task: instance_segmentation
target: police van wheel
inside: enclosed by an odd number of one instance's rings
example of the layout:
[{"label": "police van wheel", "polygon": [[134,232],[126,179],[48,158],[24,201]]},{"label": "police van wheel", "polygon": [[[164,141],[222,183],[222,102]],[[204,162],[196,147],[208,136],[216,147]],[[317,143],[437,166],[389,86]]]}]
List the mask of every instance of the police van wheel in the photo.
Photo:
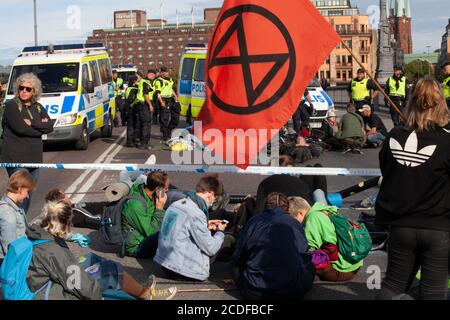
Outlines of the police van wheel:
[{"label": "police van wheel", "polygon": [[188,125],[192,125],[192,112],[191,105],[189,105],[186,115],[186,121]]},{"label": "police van wheel", "polygon": [[89,140],[90,139],[88,130],[86,122],[84,122],[82,132],[80,137],[78,141],[76,142],[75,147],[76,150],[88,150]]},{"label": "police van wheel", "polygon": [[105,138],[109,138],[112,137],[114,122],[113,117],[112,119],[112,114],[109,114],[108,121],[106,125],[101,129],[101,137]]}]

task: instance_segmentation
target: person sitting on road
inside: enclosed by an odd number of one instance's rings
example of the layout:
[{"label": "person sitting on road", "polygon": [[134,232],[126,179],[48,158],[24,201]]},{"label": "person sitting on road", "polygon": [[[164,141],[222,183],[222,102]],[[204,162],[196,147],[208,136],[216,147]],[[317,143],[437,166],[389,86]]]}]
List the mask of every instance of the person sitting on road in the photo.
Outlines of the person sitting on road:
[{"label": "person sitting on road", "polygon": [[347,148],[342,152],[345,154],[349,152],[357,153],[362,154],[361,149],[360,149],[363,144],[365,140],[364,122],[360,115],[356,114],[356,109],[355,105],[351,103],[347,105],[347,114],[345,114],[341,120],[339,127],[339,131],[336,136],[336,138],[344,142]]},{"label": "person sitting on road", "polygon": [[[162,266],[168,277],[178,279],[193,279],[203,281],[207,280],[210,275],[210,259],[218,254],[219,250],[223,247],[225,238],[224,231],[227,225],[215,220],[208,221],[209,208],[213,205],[217,197],[223,194],[223,186],[217,175],[208,175],[200,179],[196,187],[196,192],[188,192],[186,197],[173,203],[167,210],[162,224],[158,242],[158,249],[154,261]],[[215,232],[213,236],[211,232]]]},{"label": "person sitting on road", "polygon": [[[125,241],[125,253],[126,255],[142,259],[151,259],[155,256],[158,245],[158,239],[159,233],[164,216],[164,206],[167,200],[167,194],[170,182],[167,173],[163,172],[153,172],[148,174],[146,183],[136,183],[132,185],[129,195],[138,198],[128,200],[124,205],[122,212],[122,229]],[[139,199],[139,198],[146,202],[146,208]]]},{"label": "person sitting on road", "polygon": [[316,271],[317,276],[322,280],[336,282],[352,280],[364,263],[363,261],[353,264],[346,261],[338,251],[336,230],[331,220],[323,211],[327,206],[321,202],[316,202],[312,208],[307,201],[300,197],[291,197],[289,200],[289,211],[290,215],[304,225],[309,251],[320,249],[327,253],[331,263],[326,267]]},{"label": "person sitting on road", "polygon": [[328,113],[327,119],[323,121],[322,125],[321,130],[324,133],[323,142],[330,147],[329,151],[334,150],[339,151],[343,151],[345,147],[345,142],[342,140],[336,138],[336,136],[339,131],[339,124],[337,120],[336,114],[334,110],[330,110]]},{"label": "person sitting on road", "polygon": [[387,135],[387,130],[383,122],[379,116],[374,113],[369,105],[365,105],[358,111],[362,114],[365,125],[369,126],[369,131],[367,131],[367,142],[374,146],[376,148],[382,145]]},{"label": "person sitting on road", "polygon": [[257,300],[266,299],[294,299],[303,297],[312,287],[315,274],[315,268],[308,253],[308,245],[303,226],[288,215],[289,203],[288,198],[282,193],[270,193],[265,200],[264,211],[251,219],[242,232],[232,258],[231,267],[233,279],[245,299]]},{"label": "person sitting on road", "polygon": [[[237,238],[242,230],[250,219],[264,210],[264,206],[265,200],[270,193],[276,192],[281,193],[287,196],[297,196],[305,198],[311,205],[315,201],[326,201],[323,196],[318,194],[315,190],[322,190],[326,195],[327,191],[327,184],[325,176],[297,176],[286,174],[274,174],[263,180],[258,186],[256,198],[248,197],[245,200],[236,211],[237,221],[235,225],[233,234]],[[280,156],[279,163],[281,167],[294,167],[294,162],[292,158],[288,156]],[[314,167],[321,167],[321,164],[315,164]]]},{"label": "person sitting on road", "polygon": [[[121,290],[138,299],[147,300],[171,299],[176,293],[176,287],[160,290],[156,290],[155,276],[150,275],[148,285],[141,286],[131,275],[124,271],[121,264],[105,259],[93,254],[89,254],[77,260],[70,250],[66,242],[72,232],[72,220],[73,216],[72,207],[62,191],[60,197],[65,197],[58,201],[50,201],[45,204],[42,214],[42,221],[38,224],[30,226],[27,231],[27,235],[30,240],[49,240],[33,248],[33,255],[27,275],[27,281],[31,291],[36,292],[45,285],[49,283],[48,300],[101,300],[103,292],[107,290]],[[77,267],[79,278],[79,285],[73,282],[73,272],[67,272]],[[36,299],[44,299],[47,291],[43,290],[37,294]],[[59,197],[56,193],[52,196]]]},{"label": "person sitting on road", "polygon": [[15,240],[25,235],[27,224],[26,215],[24,209],[19,206],[25,199],[27,199],[30,193],[34,192],[36,185],[31,174],[25,170],[18,170],[12,174],[8,181],[7,192],[0,201],[0,241],[1,247],[0,254],[0,258],[7,254],[8,245]]}]

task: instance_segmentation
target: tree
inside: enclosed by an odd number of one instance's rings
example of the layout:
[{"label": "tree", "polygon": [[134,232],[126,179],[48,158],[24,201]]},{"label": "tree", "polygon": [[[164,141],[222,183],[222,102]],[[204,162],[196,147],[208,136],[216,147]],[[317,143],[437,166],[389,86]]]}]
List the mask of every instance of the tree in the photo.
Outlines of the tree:
[{"label": "tree", "polygon": [[431,64],[427,61],[422,59],[418,59],[413,61],[406,65],[405,70],[405,74],[407,78],[410,82],[414,82],[421,78],[425,76],[432,75],[434,75],[434,72],[432,64]]}]

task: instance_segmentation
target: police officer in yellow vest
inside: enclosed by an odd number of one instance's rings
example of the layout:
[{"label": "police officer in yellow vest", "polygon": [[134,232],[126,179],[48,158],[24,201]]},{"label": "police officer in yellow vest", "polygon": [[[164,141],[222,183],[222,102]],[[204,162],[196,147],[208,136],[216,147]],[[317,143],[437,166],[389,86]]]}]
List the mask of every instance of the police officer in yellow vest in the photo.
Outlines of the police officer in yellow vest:
[{"label": "police officer in yellow vest", "polygon": [[68,75],[62,78],[63,85],[73,90],[77,90],[77,81],[78,79],[77,70],[73,68],[69,68],[68,71]]},{"label": "police officer in yellow vest", "polygon": [[441,67],[444,74],[443,87],[443,91],[445,98],[446,99],[448,108],[450,109],[450,61],[446,61]]},{"label": "police officer in yellow vest", "polygon": [[[125,108],[125,104],[123,99],[123,95],[124,83],[123,79],[118,77],[118,72],[115,70],[113,70],[112,73],[114,85],[115,95],[116,108],[120,113],[120,118],[121,122],[117,125],[125,126],[127,122],[127,111],[129,111]],[[120,119],[117,116],[116,119]]]},{"label": "police officer in yellow vest", "polygon": [[153,105],[155,110],[154,111],[152,115],[153,120],[152,123],[156,125],[157,124],[159,124],[159,120],[160,116],[162,99],[160,93],[164,82],[162,77],[161,76],[159,71],[156,71],[156,77],[154,81],[153,82],[154,89],[155,89],[153,97]]},{"label": "police officer in yellow vest", "polygon": [[161,131],[164,141],[170,140],[171,136],[171,131],[178,127],[181,108],[178,99],[178,97],[173,89],[174,85],[174,81],[170,76],[168,71],[166,67],[161,67],[160,71],[161,73],[163,84],[162,88],[160,89],[161,103],[160,117]]},{"label": "police officer in yellow vest", "polygon": [[350,102],[354,103],[357,110],[361,109],[365,105],[372,105],[372,101],[378,94],[378,89],[374,83],[370,79],[365,77],[365,72],[363,68],[357,70],[357,77],[353,79],[349,85],[347,90],[350,98]]},{"label": "police officer in yellow vest", "polygon": [[124,95],[126,108],[128,109],[127,126],[127,138],[126,147],[130,148],[139,146],[140,133],[139,121],[139,111],[137,107],[138,101],[138,85],[139,81],[137,76],[131,76],[129,79],[129,83]]},{"label": "police officer in yellow vest", "polygon": [[150,81],[144,77],[142,72],[137,72],[138,80],[138,85],[137,102],[135,106],[137,111],[138,115],[137,127],[139,132],[140,141],[137,147],[146,150],[150,150],[151,148],[149,144],[150,140],[152,113],[154,111],[152,102],[153,94],[154,90]]},{"label": "police officer in yellow vest", "polygon": [[[394,74],[387,80],[386,85],[386,93],[399,109],[402,113],[406,104],[407,94],[407,80],[403,73],[403,67],[397,64],[394,68]],[[400,126],[400,116],[396,110],[392,107],[390,107],[391,118],[395,127]],[[389,101],[385,100],[387,106]]]}]

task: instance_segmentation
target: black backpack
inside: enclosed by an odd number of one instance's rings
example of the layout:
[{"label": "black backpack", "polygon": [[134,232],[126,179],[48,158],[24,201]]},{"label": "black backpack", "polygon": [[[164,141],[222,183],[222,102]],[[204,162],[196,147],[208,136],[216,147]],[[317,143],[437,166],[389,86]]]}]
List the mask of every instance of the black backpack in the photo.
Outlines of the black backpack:
[{"label": "black backpack", "polygon": [[122,211],[125,204],[128,200],[136,200],[141,202],[147,212],[148,207],[145,198],[142,196],[128,196],[123,198],[118,201],[114,202],[109,205],[104,207],[102,214],[101,224],[100,231],[102,235],[104,242],[109,245],[118,245],[123,246],[124,242],[124,239],[122,231]]}]

